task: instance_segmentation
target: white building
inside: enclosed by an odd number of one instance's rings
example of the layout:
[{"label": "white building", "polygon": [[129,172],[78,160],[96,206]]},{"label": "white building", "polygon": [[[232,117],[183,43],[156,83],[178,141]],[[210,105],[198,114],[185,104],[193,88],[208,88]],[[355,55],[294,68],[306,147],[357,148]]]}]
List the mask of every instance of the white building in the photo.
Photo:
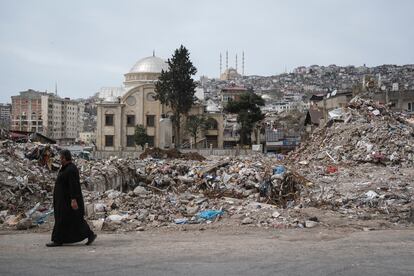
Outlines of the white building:
[{"label": "white building", "polygon": [[0,103],[0,127],[10,128],[11,109],[11,104],[6,104]]},{"label": "white building", "polygon": [[83,120],[84,106],[83,104],[69,98],[61,98],[53,94],[41,95],[43,126],[44,134],[49,137],[56,140],[60,143],[73,143],[79,136],[79,132],[83,131]]},{"label": "white building", "polygon": [[89,145],[96,141],[96,133],[94,132],[80,132],[79,135],[79,141],[80,141],[88,145]]}]

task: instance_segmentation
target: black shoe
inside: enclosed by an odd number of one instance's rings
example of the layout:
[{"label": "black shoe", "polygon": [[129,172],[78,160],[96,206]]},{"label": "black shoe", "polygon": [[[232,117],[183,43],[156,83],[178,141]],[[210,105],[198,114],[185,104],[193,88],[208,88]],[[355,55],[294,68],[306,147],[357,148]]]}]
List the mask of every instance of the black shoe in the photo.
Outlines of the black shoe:
[{"label": "black shoe", "polygon": [[52,243],[47,243],[46,246],[49,247],[55,247],[62,246],[62,243],[50,242]]},{"label": "black shoe", "polygon": [[95,235],[94,233],[93,235],[89,237],[87,243],[86,241],[86,245],[91,245],[97,237],[96,233]]}]

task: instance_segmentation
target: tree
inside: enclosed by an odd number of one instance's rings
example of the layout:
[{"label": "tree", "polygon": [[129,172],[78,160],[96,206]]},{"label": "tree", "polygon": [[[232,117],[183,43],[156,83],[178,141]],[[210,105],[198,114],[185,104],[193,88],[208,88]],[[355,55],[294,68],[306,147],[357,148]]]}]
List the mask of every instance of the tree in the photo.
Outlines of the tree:
[{"label": "tree", "polygon": [[225,109],[226,112],[238,114],[237,118],[237,122],[241,125],[240,132],[240,141],[242,145],[251,145],[251,133],[256,123],[264,119],[264,115],[261,111],[259,106],[264,106],[265,102],[261,97],[252,92],[248,92],[241,95],[240,100],[234,101],[229,102]]},{"label": "tree", "polygon": [[197,71],[190,60],[188,51],[182,44],[180,48],[176,49],[171,59],[167,61],[169,68],[167,71],[162,71],[158,81],[155,85],[156,98],[162,103],[170,107],[173,113],[173,122],[175,133],[175,141],[176,147],[180,147],[181,141],[180,137],[181,117],[188,113],[195,101],[195,97],[194,97],[196,85],[192,77]]},{"label": "tree", "polygon": [[193,136],[195,146],[197,149],[197,135],[199,131],[206,128],[207,121],[205,117],[202,115],[191,115],[187,117],[186,128],[186,129],[190,134],[192,138]]},{"label": "tree", "polygon": [[136,145],[140,145],[142,148],[143,149],[145,144],[148,143],[149,143],[149,137],[146,133],[146,130],[144,126],[142,125],[136,125],[134,135],[134,140]]}]

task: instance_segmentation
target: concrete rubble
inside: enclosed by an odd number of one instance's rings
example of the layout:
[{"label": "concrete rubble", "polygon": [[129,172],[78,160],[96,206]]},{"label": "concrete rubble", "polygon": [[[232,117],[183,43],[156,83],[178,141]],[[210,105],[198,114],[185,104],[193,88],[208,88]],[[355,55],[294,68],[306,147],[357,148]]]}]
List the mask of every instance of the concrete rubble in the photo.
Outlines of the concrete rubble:
[{"label": "concrete rubble", "polygon": [[312,137],[297,150],[288,155],[287,164],[298,173],[305,176],[314,184],[314,188],[310,191],[309,197],[305,199],[305,205],[334,210],[349,219],[359,219],[366,220],[381,219],[393,223],[404,223],[408,221],[413,208],[413,198],[414,186],[412,181],[414,174],[413,166],[414,160],[414,132],[413,128],[402,115],[390,112],[386,106],[376,105],[371,101],[355,97],[343,111],[343,117],[338,120],[333,120],[313,132]]},{"label": "concrete rubble", "polygon": [[[311,138],[297,150],[291,153],[282,161],[270,156],[260,155],[230,158],[210,157],[206,159],[198,158],[197,154],[183,156],[177,151],[168,153],[157,150],[148,151],[139,159],[121,159],[114,157],[106,160],[90,161],[79,159],[74,160],[80,171],[81,183],[84,190],[85,205],[87,217],[95,229],[111,231],[141,231],[156,227],[180,228],[184,225],[217,225],[250,226],[276,228],[309,228],[332,225],[330,221],[322,215],[324,211],[348,224],[378,220],[391,224],[405,225],[412,222],[413,214],[413,129],[400,115],[389,112],[387,108],[356,97],[343,111],[340,118],[336,118],[314,132]],[[26,229],[51,222],[53,218],[52,201],[52,192],[57,173],[37,160],[30,160],[24,155],[38,145],[32,144],[14,144],[4,140],[0,145],[0,223],[2,228]]]},{"label": "concrete rubble", "polygon": [[325,126],[316,130],[310,139],[307,143],[303,143],[299,149],[291,154],[291,157],[296,160],[298,159],[321,163],[329,163],[342,162],[351,165],[355,165],[368,162],[407,167],[412,166],[414,162],[414,149],[413,128],[402,116],[392,113],[384,106],[374,104],[372,101],[366,100],[356,97],[350,102],[348,107],[343,112],[342,119],[332,120]]}]

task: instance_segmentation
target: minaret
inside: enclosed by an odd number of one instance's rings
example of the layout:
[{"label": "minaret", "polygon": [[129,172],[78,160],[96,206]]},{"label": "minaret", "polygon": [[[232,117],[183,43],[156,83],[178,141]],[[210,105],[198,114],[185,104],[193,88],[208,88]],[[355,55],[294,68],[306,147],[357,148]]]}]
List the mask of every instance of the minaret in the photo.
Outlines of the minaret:
[{"label": "minaret", "polygon": [[226,49],[226,70],[228,70],[228,52]]},{"label": "minaret", "polygon": [[244,69],[245,63],[244,50],[242,53],[242,76],[244,76]]},{"label": "minaret", "polygon": [[237,72],[238,69],[238,57],[236,53],[235,60],[235,68]]},{"label": "minaret", "polygon": [[220,52],[220,74],[219,78],[221,76],[222,72],[222,55]]},{"label": "minaret", "polygon": [[155,50],[153,50],[153,57],[155,57]]},{"label": "minaret", "polygon": [[58,95],[57,88],[57,82],[55,82],[55,95],[57,96]]}]

